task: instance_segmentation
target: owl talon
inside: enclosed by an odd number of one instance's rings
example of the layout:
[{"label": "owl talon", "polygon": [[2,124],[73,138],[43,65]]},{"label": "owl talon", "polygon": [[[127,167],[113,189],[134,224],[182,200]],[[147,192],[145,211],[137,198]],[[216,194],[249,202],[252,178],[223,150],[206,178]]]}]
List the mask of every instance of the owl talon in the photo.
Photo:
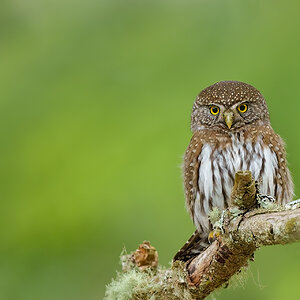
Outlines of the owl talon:
[{"label": "owl talon", "polygon": [[222,233],[221,232],[219,229],[216,229],[210,232],[208,238],[208,242],[211,244],[212,243],[216,240],[218,240]]},{"label": "owl talon", "polygon": [[224,227],[223,229],[224,221],[225,214],[227,210],[226,208],[225,210],[223,210],[221,214],[220,219],[213,224],[213,230],[209,233],[208,238],[208,240],[210,244],[214,241],[218,239],[223,233],[224,235]]}]

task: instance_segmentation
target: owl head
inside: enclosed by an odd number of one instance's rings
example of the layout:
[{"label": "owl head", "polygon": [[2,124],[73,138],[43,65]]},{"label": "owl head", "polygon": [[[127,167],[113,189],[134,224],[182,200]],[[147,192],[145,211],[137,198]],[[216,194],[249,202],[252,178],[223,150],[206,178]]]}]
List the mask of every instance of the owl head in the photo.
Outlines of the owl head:
[{"label": "owl head", "polygon": [[221,81],[210,86],[200,92],[195,101],[193,107],[191,119],[191,127],[193,132],[198,130],[211,128],[211,129],[229,132],[243,130],[244,127],[251,124],[260,125],[269,124],[269,112],[264,98],[260,92],[252,86],[243,82],[233,81]]}]

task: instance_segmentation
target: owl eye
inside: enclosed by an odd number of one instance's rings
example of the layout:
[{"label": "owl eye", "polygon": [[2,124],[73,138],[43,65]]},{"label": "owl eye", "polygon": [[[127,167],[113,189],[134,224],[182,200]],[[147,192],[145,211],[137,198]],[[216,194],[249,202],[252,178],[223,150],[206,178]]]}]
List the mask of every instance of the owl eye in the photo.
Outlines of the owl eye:
[{"label": "owl eye", "polygon": [[211,114],[213,115],[217,115],[218,114],[220,110],[219,111],[219,107],[215,106],[212,106],[210,109]]},{"label": "owl eye", "polygon": [[238,108],[239,112],[244,113],[246,112],[248,108],[247,104],[242,104],[238,106]]}]

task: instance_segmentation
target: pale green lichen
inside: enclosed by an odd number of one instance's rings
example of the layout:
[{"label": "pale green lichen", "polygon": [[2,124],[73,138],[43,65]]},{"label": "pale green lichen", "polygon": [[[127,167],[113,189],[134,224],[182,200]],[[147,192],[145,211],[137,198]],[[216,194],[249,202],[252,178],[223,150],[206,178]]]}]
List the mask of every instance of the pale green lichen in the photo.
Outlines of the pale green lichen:
[{"label": "pale green lichen", "polygon": [[113,279],[111,283],[107,286],[106,291],[105,298],[103,299],[110,300],[129,300],[134,299],[135,294],[145,295],[159,288],[159,285],[156,283],[151,281],[151,285],[149,281],[150,277],[146,272],[140,272],[134,269],[130,271],[122,274],[118,274],[116,280]]},{"label": "pale green lichen", "polygon": [[285,209],[295,209],[300,208],[300,199],[296,199],[298,200],[295,200],[285,204]]},{"label": "pale green lichen", "polygon": [[237,207],[232,207],[228,210],[230,211],[232,217],[235,218],[239,216],[242,212],[242,210],[241,210]]},{"label": "pale green lichen", "polygon": [[213,207],[212,211],[209,214],[209,220],[210,220],[212,224],[214,224],[218,221],[220,220],[221,216],[221,212],[217,207]]},{"label": "pale green lichen", "polygon": [[231,286],[230,287],[236,288],[240,287],[244,287],[245,284],[248,278],[248,266],[244,266],[236,273],[230,278],[227,284]]},{"label": "pale green lichen", "polygon": [[287,234],[289,234],[295,231],[297,226],[297,223],[298,221],[296,217],[294,218],[292,218],[286,222],[285,226],[285,230]]},{"label": "pale green lichen", "polygon": [[[167,269],[163,267],[159,267],[154,271],[149,269],[142,271],[135,267],[130,270],[127,269],[124,273],[118,273],[116,279],[113,279],[111,283],[107,286],[104,300],[137,300],[148,299],[155,300],[164,299],[168,300],[175,299],[191,300],[192,297],[189,291],[185,280],[186,276],[182,262],[175,262],[171,269]],[[126,260],[126,256],[123,255],[121,259]],[[124,260],[121,264],[124,265]],[[130,266],[126,263],[127,266]]]},{"label": "pale green lichen", "polygon": [[124,247],[120,255],[120,262],[122,267],[122,271],[125,272],[126,272],[130,271],[136,267],[132,260],[131,259],[131,254],[128,254],[126,248]]}]

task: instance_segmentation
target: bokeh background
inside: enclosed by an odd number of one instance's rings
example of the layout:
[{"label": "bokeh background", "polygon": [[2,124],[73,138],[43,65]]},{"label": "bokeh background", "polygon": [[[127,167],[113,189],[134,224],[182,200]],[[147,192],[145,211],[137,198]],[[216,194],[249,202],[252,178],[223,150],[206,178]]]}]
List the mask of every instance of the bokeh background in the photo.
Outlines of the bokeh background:
[{"label": "bokeh background", "polygon": [[[102,299],[106,285],[120,268],[119,255],[124,246],[130,251],[135,249],[142,240],[149,240],[158,249],[161,263],[167,267],[173,255],[187,239],[194,229],[189,217],[185,210],[180,167],[183,154],[190,138],[189,122],[192,104],[198,92],[207,86],[221,80],[239,80],[252,84],[264,94],[269,106],[273,127],[286,140],[290,165],[296,185],[296,196],[300,194],[299,125],[300,103],[299,74],[300,70],[299,1],[253,0],[141,0],[137,1],[55,0],[2,0],[0,6],[0,189],[1,199],[0,222],[0,299],[56,299]],[[250,267],[247,280],[241,287],[222,290],[217,294],[217,299],[295,299],[299,297],[300,244],[260,249]]]}]

